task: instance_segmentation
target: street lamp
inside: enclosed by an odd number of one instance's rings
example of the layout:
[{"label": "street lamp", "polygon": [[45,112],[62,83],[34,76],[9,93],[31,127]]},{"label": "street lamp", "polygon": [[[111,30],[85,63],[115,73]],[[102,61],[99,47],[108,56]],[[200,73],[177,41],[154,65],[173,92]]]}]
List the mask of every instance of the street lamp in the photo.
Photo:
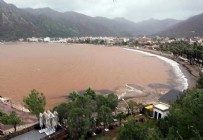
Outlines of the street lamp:
[{"label": "street lamp", "polygon": [[132,112],[128,104],[123,97],[122,99],[127,106],[127,108],[129,109],[131,116],[132,114]]}]

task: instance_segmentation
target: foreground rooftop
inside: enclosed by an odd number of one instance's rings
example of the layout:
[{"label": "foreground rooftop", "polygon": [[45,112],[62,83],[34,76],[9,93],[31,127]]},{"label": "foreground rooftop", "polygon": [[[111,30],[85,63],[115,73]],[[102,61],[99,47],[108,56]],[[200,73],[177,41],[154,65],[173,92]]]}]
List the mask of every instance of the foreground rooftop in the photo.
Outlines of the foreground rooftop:
[{"label": "foreground rooftop", "polygon": [[153,106],[158,109],[163,111],[167,111],[169,109],[169,105],[163,104],[164,103],[160,103]]},{"label": "foreground rooftop", "polygon": [[45,133],[40,133],[36,130],[31,130],[33,131],[30,131],[22,135],[20,135],[16,137],[11,139],[12,140],[39,140],[47,136],[46,135]]}]

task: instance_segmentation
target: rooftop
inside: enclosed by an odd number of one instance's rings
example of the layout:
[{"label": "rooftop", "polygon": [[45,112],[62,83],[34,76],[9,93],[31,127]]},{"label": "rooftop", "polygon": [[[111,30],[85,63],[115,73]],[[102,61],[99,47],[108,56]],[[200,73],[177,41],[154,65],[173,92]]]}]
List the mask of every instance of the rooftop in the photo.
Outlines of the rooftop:
[{"label": "rooftop", "polygon": [[167,104],[171,104],[170,105],[175,103],[178,98],[181,98],[179,97],[183,95],[183,92],[173,89],[171,90],[170,91],[159,98],[159,101]]},{"label": "rooftop", "polygon": [[147,110],[153,111],[153,105],[149,105],[145,107]]},{"label": "rooftop", "polygon": [[165,111],[169,109],[169,105],[163,104],[164,103],[160,103],[155,105],[154,106],[154,107],[163,111]]},{"label": "rooftop", "polygon": [[45,133],[40,134],[37,130],[33,130],[31,131],[30,131],[22,135],[17,136],[17,137],[10,139],[13,140],[39,140],[47,136],[46,135]]}]

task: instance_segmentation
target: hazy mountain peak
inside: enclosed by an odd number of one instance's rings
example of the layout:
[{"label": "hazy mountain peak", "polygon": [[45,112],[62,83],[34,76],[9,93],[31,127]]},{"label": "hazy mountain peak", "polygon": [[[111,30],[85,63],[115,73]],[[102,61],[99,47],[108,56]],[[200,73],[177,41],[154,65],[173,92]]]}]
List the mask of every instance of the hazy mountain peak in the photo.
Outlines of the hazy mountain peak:
[{"label": "hazy mountain peak", "polygon": [[198,15],[197,15],[187,19],[187,20],[181,22],[167,29],[160,33],[159,34],[163,36],[170,36],[177,37],[175,36],[182,37],[198,36],[202,36],[203,34],[203,13]]},{"label": "hazy mountain peak", "polygon": [[84,14],[73,11],[67,11],[65,12],[64,13],[64,14],[73,16],[77,16],[90,18],[91,17]]},{"label": "hazy mountain peak", "polygon": [[191,18],[183,22],[178,20],[170,19],[160,20],[154,19],[150,19],[137,23],[131,21],[124,18],[120,17],[113,19],[102,17],[92,17],[79,13],[72,11],[64,12],[64,13],[56,11],[48,7],[44,8],[33,9],[31,8],[21,9],[14,6],[6,3],[2,0],[0,0],[0,31],[1,35],[0,37],[5,39],[12,38],[30,37],[35,36],[42,37],[46,36],[55,37],[83,36],[123,36],[127,37],[129,36],[148,35],[152,35],[163,31],[167,29],[172,29],[172,27],[179,26],[171,31],[173,35],[177,34],[177,31],[186,31],[190,34],[192,30],[199,35],[203,35],[203,14],[198,15]]},{"label": "hazy mountain peak", "polygon": [[39,8],[35,9],[31,8],[24,8],[25,11],[26,9],[26,11],[31,13],[35,15],[43,14],[47,15],[45,14],[59,13],[61,12],[59,12],[54,10],[48,7],[43,7],[45,8]]},{"label": "hazy mountain peak", "polygon": [[150,18],[146,20],[142,20],[145,21],[159,21],[159,19],[151,18]]},{"label": "hazy mountain peak", "polygon": [[115,20],[127,20],[123,17],[117,17],[115,18],[113,19]]},{"label": "hazy mountain peak", "polygon": [[153,18],[149,18],[151,19],[148,19],[138,22],[138,24],[145,24],[148,23],[146,24],[153,22],[154,23],[155,22],[159,22],[160,20]]},{"label": "hazy mountain peak", "polygon": [[1,4],[3,1],[5,3],[3,0],[0,0]]},{"label": "hazy mountain peak", "polygon": [[122,22],[124,21],[127,22],[125,21],[130,22],[134,22],[132,21],[131,21],[123,17],[118,17],[114,18],[115,21],[119,21]]},{"label": "hazy mountain peak", "polygon": [[39,8],[34,10],[40,10],[50,12],[50,11],[53,12],[61,13],[48,7],[43,7],[45,8]]}]

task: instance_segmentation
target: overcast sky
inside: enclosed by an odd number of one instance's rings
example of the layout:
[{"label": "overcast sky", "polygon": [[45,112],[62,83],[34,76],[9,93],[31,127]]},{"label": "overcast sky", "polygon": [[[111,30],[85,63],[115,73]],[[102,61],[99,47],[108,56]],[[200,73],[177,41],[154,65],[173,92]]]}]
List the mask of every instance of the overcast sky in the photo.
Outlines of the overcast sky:
[{"label": "overcast sky", "polygon": [[68,11],[73,11],[85,14],[91,16],[101,16],[110,18],[121,17],[131,20],[136,22],[152,18],[159,19],[171,18],[178,19],[185,19],[191,16],[198,14],[203,13],[203,0],[4,0],[8,3],[12,3],[21,8],[36,8],[49,7],[56,10],[61,12]]}]

